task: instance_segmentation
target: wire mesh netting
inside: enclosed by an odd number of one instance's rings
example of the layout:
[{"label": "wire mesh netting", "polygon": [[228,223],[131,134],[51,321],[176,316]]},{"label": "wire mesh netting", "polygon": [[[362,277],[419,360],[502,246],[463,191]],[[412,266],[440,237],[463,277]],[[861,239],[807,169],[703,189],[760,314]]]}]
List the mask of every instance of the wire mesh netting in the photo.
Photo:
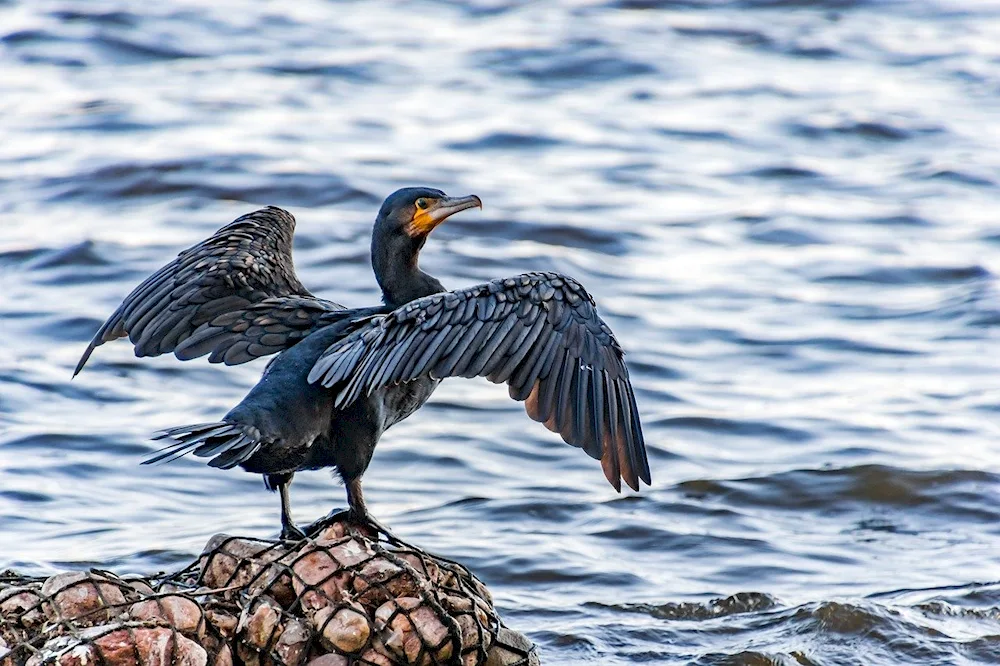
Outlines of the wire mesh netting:
[{"label": "wire mesh netting", "polygon": [[28,577],[11,572],[0,573],[0,666],[346,666],[350,665],[393,666],[525,666],[539,662],[529,639],[501,625],[488,589],[463,566],[400,541],[336,521],[308,540],[292,543],[217,535],[210,540],[199,559],[179,572],[148,577],[121,577],[103,570],[63,573],[46,578]]}]

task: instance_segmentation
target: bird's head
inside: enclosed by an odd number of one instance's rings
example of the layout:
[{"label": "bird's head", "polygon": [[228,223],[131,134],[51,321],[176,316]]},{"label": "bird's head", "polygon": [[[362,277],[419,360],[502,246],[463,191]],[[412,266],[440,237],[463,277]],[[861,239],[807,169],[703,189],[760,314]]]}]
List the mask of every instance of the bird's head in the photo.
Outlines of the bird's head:
[{"label": "bird's head", "polygon": [[418,255],[431,231],[451,215],[473,207],[483,207],[479,196],[450,197],[440,190],[414,187],[397,190],[384,201],[377,217],[372,239],[372,265],[386,304],[397,306],[414,299],[445,290],[439,281],[418,269]]},{"label": "bird's head", "polygon": [[450,197],[440,190],[421,187],[411,187],[398,190],[385,199],[381,207],[376,222],[376,233],[388,235],[404,234],[421,245],[431,231],[451,215],[470,208],[477,207],[482,208],[482,203],[478,196]]}]

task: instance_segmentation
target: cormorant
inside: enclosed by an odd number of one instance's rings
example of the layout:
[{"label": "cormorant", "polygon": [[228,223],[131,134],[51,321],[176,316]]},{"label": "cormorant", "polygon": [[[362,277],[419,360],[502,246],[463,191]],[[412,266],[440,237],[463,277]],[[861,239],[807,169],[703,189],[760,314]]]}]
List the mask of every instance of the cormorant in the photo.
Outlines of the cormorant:
[{"label": "cormorant", "polygon": [[575,279],[552,272],[533,272],[450,292],[418,267],[418,255],[430,232],[450,215],[482,204],[478,196],[450,197],[435,188],[403,188],[390,195],[381,206],[372,233],[371,260],[384,305],[352,310],[312,295],[297,279],[291,258],[294,216],[278,207],[268,207],[240,217],[203,242],[184,251],[134,289],[96,334],[74,370],[79,373],[97,345],[128,335],[139,358],[172,352],[182,361],[209,354],[209,362],[235,365],[278,352],[248,395],[219,422],[173,428],[156,435],[172,442],[145,463],[172,460],[188,453],[208,458],[211,466],[263,474],[267,488],[280,492],[282,538],[301,537],[290,516],[288,487],[296,470],[334,467],[345,482],[352,517],[370,522],[360,483],[383,431],[420,408],[443,378],[484,376],[495,383],[506,382],[512,399],[526,402],[527,414],[601,462],[606,477],[619,492],[622,478],[634,490],[651,478],[637,408],[620,345],[596,311],[593,299]]}]

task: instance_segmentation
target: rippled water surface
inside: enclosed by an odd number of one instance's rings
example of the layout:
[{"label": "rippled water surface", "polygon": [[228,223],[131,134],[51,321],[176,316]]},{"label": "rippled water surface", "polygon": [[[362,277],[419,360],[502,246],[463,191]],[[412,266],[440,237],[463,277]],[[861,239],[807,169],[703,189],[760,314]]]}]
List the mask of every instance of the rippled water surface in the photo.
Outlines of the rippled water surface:
[{"label": "rippled water surface", "polygon": [[[327,2],[39,1],[0,3],[0,566],[32,572],[93,565],[146,573],[186,562],[218,531],[266,536],[276,532],[278,503],[254,476],[186,461],[159,468],[138,467],[156,428],[220,418],[258,379],[264,362],[231,368],[165,358],[136,360],[125,342],[103,346],[77,380],[68,378],[88,339],[131,287],[181,249],[262,203],[287,207],[300,219],[295,253],[300,277],[314,292],[355,307],[378,301],[367,255],[371,224],[380,199],[400,185],[424,184],[483,197],[486,210],[454,218],[435,232],[423,255],[423,267],[454,287],[530,269],[563,270],[586,284],[627,351],[649,449],[654,486],[617,496],[594,462],[527,418],[502,388],[480,381],[449,380],[426,408],[385,436],[365,481],[371,509],[404,538],[467,563],[492,586],[506,619],[538,642],[544,664],[963,664],[1000,662],[1000,87],[1000,6],[990,3],[733,0],[581,2]],[[343,490],[324,472],[299,474],[292,492],[298,517],[309,521],[343,502]]]}]

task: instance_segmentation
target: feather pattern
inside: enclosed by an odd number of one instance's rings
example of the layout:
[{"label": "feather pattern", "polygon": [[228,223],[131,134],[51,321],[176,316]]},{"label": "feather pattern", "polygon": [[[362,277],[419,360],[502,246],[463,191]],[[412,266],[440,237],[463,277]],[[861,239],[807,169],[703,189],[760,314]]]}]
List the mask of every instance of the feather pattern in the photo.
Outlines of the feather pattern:
[{"label": "feather pattern", "polygon": [[254,426],[224,422],[218,422],[177,427],[155,433],[153,440],[167,440],[172,442],[141,464],[153,464],[161,462],[170,462],[189,453],[199,457],[211,458],[209,466],[229,469],[247,460],[260,450],[264,443],[261,433]]},{"label": "feather pattern", "polygon": [[610,482],[620,489],[621,480],[638,490],[640,480],[650,484],[649,466],[633,391],[624,362],[624,352],[605,322],[598,316],[593,299],[577,281],[561,274],[538,272],[497,280],[462,290],[417,299],[385,315],[371,317],[326,349],[309,373],[309,381],[334,390],[339,408],[378,388],[425,377],[482,376],[509,384],[511,396],[525,401],[528,415],[561,435],[565,442],[584,449],[590,456],[600,460]]},{"label": "feather pattern", "polygon": [[237,365],[287,348],[318,327],[325,325],[330,314],[344,309],[338,304],[314,297],[297,279],[292,259],[292,240],[295,224],[294,216],[281,208],[267,207],[240,217],[204,241],[181,252],[176,259],[158,270],[131,292],[97,332],[78,363],[74,375],[80,372],[97,346],[128,335],[138,357],[153,356],[173,352],[183,361],[211,353],[210,361]]}]

